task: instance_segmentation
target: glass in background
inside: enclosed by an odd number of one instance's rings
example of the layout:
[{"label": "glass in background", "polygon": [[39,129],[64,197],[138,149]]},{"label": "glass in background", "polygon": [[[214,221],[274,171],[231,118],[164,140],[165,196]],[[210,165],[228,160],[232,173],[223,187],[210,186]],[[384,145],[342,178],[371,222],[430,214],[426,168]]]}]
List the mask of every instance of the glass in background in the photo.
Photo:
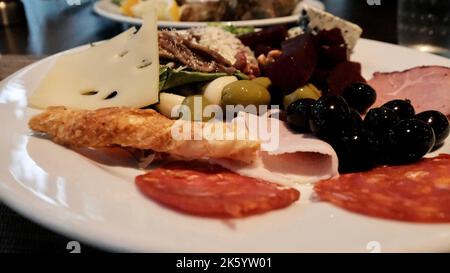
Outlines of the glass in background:
[{"label": "glass in background", "polygon": [[450,0],[398,0],[398,38],[401,45],[415,48],[421,51],[442,55],[450,58]]},{"label": "glass in background", "polygon": [[24,8],[22,2],[19,0],[0,0],[0,27],[4,26],[5,27],[23,23],[25,22],[25,17]]}]

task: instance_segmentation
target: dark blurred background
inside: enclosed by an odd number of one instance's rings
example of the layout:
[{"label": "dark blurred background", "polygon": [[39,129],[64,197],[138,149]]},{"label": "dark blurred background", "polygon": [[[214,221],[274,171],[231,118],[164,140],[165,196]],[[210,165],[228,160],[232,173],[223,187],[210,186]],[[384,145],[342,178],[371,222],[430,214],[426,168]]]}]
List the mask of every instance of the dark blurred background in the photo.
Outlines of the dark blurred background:
[{"label": "dark blurred background", "polygon": [[[48,55],[80,45],[109,38],[121,32],[131,25],[109,21],[94,14],[92,10],[93,1],[87,0],[82,0],[80,6],[69,6],[65,0],[23,0],[26,16],[21,24],[5,27],[0,27],[0,54],[17,54]],[[332,13],[360,25],[364,30],[363,37],[392,43],[397,43],[396,23],[397,11],[397,0],[381,0],[381,5],[369,5],[373,0],[323,0],[327,10]]]}]

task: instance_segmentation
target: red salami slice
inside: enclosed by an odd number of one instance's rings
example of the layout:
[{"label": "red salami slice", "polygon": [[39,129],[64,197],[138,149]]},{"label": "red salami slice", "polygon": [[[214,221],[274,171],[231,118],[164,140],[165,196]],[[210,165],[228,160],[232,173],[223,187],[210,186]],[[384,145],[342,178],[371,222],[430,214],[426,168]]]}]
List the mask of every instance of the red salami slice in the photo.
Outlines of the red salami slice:
[{"label": "red salami slice", "polygon": [[160,203],[172,208],[195,215],[221,217],[242,217],[285,207],[299,199],[300,193],[294,189],[282,188],[275,184],[235,174],[219,166],[196,162],[174,162],[136,178],[136,184],[144,194]]},{"label": "red salami slice", "polygon": [[327,201],[348,210],[368,215],[405,221],[422,222],[450,222],[450,155],[441,155],[437,157],[425,159],[416,164],[400,166],[381,167],[368,172],[343,175],[338,178],[321,181],[315,185],[315,190],[321,200]]}]

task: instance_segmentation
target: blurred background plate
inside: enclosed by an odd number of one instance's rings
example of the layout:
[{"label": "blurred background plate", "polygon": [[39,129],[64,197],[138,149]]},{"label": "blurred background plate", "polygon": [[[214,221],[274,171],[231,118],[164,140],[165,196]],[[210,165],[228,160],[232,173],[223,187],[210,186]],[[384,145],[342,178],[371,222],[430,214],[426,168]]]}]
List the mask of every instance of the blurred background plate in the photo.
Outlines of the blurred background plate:
[{"label": "blurred background plate", "polygon": [[[99,0],[94,6],[94,11],[101,16],[115,21],[132,24],[141,25],[142,23],[142,19],[128,16],[120,13],[119,7],[115,5],[109,0]],[[297,21],[299,14],[276,18],[253,20],[235,21],[221,22],[238,27],[252,26],[259,27],[291,23]],[[160,28],[189,28],[194,27],[205,26],[210,22],[197,22],[159,21],[158,24]],[[305,4],[324,10],[325,8],[324,4],[317,0],[304,0],[301,5]]]}]

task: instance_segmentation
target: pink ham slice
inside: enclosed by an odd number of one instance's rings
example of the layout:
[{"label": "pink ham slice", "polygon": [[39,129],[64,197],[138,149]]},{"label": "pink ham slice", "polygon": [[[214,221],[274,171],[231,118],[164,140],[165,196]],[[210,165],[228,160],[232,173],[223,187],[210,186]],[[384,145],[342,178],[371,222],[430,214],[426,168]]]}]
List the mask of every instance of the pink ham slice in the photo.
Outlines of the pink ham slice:
[{"label": "pink ham slice", "polygon": [[272,126],[278,130],[274,137],[279,137],[277,141],[268,136],[272,134],[264,134],[264,130],[256,130],[258,133],[258,138],[263,139],[257,160],[252,165],[245,165],[235,161],[229,160],[219,160],[214,162],[232,171],[245,176],[261,179],[283,185],[288,186],[299,184],[311,183],[338,175],[338,159],[336,153],[330,145],[318,139],[312,135],[293,133],[286,125],[286,123],[275,118],[271,118],[266,115],[260,117],[248,114],[242,114],[236,119],[245,119],[246,125],[250,132],[255,132],[248,128],[259,120],[270,119]]},{"label": "pink ham slice", "polygon": [[377,92],[377,100],[374,107],[380,106],[389,101],[395,99],[410,99],[417,113],[429,110],[437,110],[450,117],[450,68],[441,66],[421,66],[400,72],[384,73],[374,73],[373,78],[368,82]]}]

